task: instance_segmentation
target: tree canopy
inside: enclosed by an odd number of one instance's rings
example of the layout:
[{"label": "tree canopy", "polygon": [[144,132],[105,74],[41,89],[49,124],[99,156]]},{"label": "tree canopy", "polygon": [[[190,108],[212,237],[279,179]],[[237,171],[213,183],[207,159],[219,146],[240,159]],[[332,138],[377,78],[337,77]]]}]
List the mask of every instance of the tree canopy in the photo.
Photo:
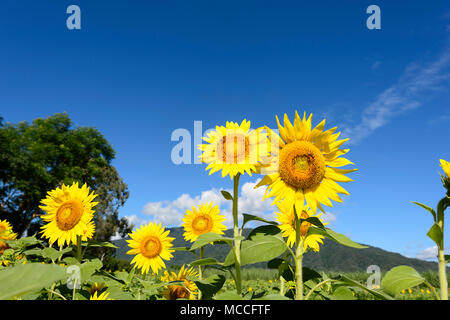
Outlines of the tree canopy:
[{"label": "tree canopy", "polygon": [[124,205],[129,195],[128,187],[119,175],[116,169],[111,163],[115,156],[115,152],[110,144],[97,129],[90,127],[74,127],[72,122],[66,113],[58,113],[47,118],[38,118],[29,123],[25,121],[17,124],[5,123],[0,116],[0,219],[7,219],[12,225],[14,231],[21,235],[26,231],[31,234],[39,230],[41,222],[39,217],[43,213],[39,206],[41,199],[45,198],[47,192],[64,184],[71,184],[78,181],[80,185],[85,183],[96,192],[98,204],[95,208],[96,238],[103,241],[108,240],[117,233],[123,236],[132,230],[125,218],[118,219],[118,209]]}]

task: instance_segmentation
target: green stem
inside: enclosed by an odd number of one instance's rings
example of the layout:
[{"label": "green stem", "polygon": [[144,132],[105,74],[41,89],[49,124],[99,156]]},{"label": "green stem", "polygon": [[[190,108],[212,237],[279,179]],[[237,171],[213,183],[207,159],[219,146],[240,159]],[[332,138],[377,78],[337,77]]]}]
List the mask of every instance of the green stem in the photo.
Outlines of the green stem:
[{"label": "green stem", "polygon": [[440,300],[440,296],[439,295],[436,291],[434,287],[432,286],[431,285],[428,281],[423,282],[429,287],[435,296],[436,298],[436,300]]},{"label": "green stem", "polygon": [[296,295],[295,299],[298,300],[303,300],[303,285],[302,270],[303,248],[303,240],[301,239],[300,222],[300,217],[295,216],[295,220],[296,242],[296,252],[294,262],[295,260],[296,272]]},{"label": "green stem", "polygon": [[[441,295],[440,293],[441,300],[448,300],[448,284],[446,270],[446,264],[444,250],[444,237],[442,239],[438,248],[439,273],[440,285],[440,289]],[[448,207],[450,202],[448,197],[443,197],[438,204],[437,211],[437,223],[441,230],[444,236],[444,211]]]},{"label": "green stem", "polygon": [[237,294],[241,295],[242,290],[241,279],[241,257],[240,252],[241,240],[237,238],[240,236],[238,221],[238,198],[239,184],[240,172],[233,179],[234,186],[233,199],[233,205],[232,212],[233,216],[234,232],[234,252],[235,258],[236,280],[236,286]]},{"label": "green stem", "polygon": [[[200,264],[199,266],[199,279],[200,281],[203,280],[202,266]],[[200,259],[203,259],[204,255],[204,247],[201,247],[200,250]],[[202,294],[201,290],[198,290],[198,300],[201,300],[202,298]]]},{"label": "green stem", "polygon": [[305,300],[308,300],[310,296],[315,290],[323,285],[328,282],[335,281],[337,280],[331,279],[327,279],[319,283],[311,289],[305,297]]},{"label": "green stem", "polygon": [[448,300],[448,285],[446,271],[446,264],[444,255],[444,251],[443,249],[439,249],[438,259],[439,261],[439,274],[440,282],[441,300]]},{"label": "green stem", "polygon": [[284,296],[285,294],[285,279],[281,276],[279,277],[280,285],[280,295]]},{"label": "green stem", "polygon": [[81,264],[82,260],[82,249],[81,240],[81,236],[77,236],[77,259]]}]

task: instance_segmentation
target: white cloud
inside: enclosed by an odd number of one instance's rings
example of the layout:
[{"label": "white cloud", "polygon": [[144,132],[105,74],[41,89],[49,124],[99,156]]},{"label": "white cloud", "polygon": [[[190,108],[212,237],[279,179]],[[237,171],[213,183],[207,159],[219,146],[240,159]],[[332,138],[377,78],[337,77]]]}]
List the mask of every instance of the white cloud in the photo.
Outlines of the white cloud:
[{"label": "white cloud", "polygon": [[[321,219],[323,219],[323,221],[329,223],[330,225],[334,223],[337,219],[337,215],[333,213],[329,212],[325,212],[327,213],[321,215]],[[329,224],[328,227],[330,227]]]},{"label": "white cloud", "polygon": [[[436,246],[432,246],[434,247],[429,247],[425,249],[418,252],[416,256],[416,258],[424,260],[433,259],[433,260],[437,260],[438,252],[438,247]],[[449,254],[450,252],[449,250],[445,249],[444,252],[445,254]]]},{"label": "white cloud", "polygon": [[433,246],[425,249],[419,252],[418,252],[416,257],[419,259],[425,260],[428,259],[436,259],[438,253],[438,249],[437,246]]},{"label": "white cloud", "polygon": [[[231,227],[233,222],[232,217],[232,202],[224,199],[219,189],[214,188],[209,190],[203,191],[200,195],[192,196],[188,194],[183,194],[176,199],[156,202],[150,202],[144,205],[142,213],[146,216],[148,216],[150,221],[154,221],[167,226],[180,226],[182,223],[182,219],[186,213],[186,210],[191,210],[193,206],[197,206],[201,203],[208,203],[212,201],[214,205],[218,205],[222,213],[227,219],[224,223],[227,227]],[[238,208],[240,213],[247,213],[267,218],[273,219],[273,212],[275,208],[270,205],[270,199],[262,201],[265,190],[264,186],[255,190],[254,187],[260,180],[253,182],[247,182],[243,184],[240,191]],[[137,226],[145,220],[135,216],[126,217]],[[225,190],[231,193],[233,190]]]},{"label": "white cloud", "polygon": [[436,60],[426,65],[412,64],[406,68],[399,80],[394,84],[385,90],[371,103],[363,111],[360,121],[357,125],[347,127],[343,132],[345,136],[353,138],[348,142],[353,144],[358,143],[377,129],[387,124],[394,118],[408,111],[422,106],[426,99],[430,94],[443,88],[445,84],[450,78],[450,73],[448,69],[450,65],[450,50],[445,50]]}]

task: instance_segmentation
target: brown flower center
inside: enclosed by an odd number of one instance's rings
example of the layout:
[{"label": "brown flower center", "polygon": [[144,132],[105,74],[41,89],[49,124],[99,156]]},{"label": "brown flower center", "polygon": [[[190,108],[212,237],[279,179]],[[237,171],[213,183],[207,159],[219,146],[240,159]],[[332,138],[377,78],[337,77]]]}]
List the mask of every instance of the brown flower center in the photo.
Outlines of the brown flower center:
[{"label": "brown flower center", "polygon": [[282,180],[286,183],[296,188],[303,189],[308,189],[317,186],[322,180],[325,174],[325,170],[326,166],[324,157],[318,148],[311,143],[306,141],[294,141],[284,146],[281,150],[279,156],[279,173]]},{"label": "brown flower center", "polygon": [[70,200],[63,203],[58,209],[56,215],[56,221],[58,228],[64,231],[70,230],[76,226],[80,221],[82,217],[83,211],[83,207],[81,201],[77,200]]},{"label": "brown flower center", "polygon": [[161,253],[162,249],[162,245],[160,240],[157,237],[153,236],[149,236],[143,240],[140,248],[142,255],[143,255],[148,258],[153,258],[157,256]]},{"label": "brown flower center", "polygon": [[192,223],[192,227],[193,231],[197,234],[202,234],[210,232],[213,226],[213,222],[211,217],[209,215],[203,214],[205,215],[199,215],[195,217]]}]

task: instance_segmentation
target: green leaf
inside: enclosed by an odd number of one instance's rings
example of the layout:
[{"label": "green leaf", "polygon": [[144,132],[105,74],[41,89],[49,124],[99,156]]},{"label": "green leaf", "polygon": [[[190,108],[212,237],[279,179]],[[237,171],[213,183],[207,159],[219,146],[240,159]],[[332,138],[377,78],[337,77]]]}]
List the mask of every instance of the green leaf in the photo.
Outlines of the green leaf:
[{"label": "green leaf", "polygon": [[109,242],[103,242],[95,240],[89,240],[88,242],[84,242],[83,241],[82,246],[93,247],[100,247],[115,248],[119,248],[113,244]]},{"label": "green leaf", "polygon": [[368,292],[374,296],[376,298],[383,300],[392,300],[394,299],[390,296],[378,291],[371,289],[370,289],[356,281],[347,277],[348,276],[343,275],[339,275],[338,279],[342,282],[348,284],[348,285],[360,288]]},{"label": "green leaf", "polygon": [[[271,260],[279,256],[284,253],[287,248],[286,244],[282,238],[280,234],[277,236],[262,234],[259,233],[254,235],[251,239],[243,241],[241,244],[241,266],[249,264]],[[235,260],[233,251],[230,251],[229,255],[225,259],[224,265],[227,266],[234,264]]]},{"label": "green leaf", "polygon": [[416,270],[411,267],[407,266],[398,266],[391,269],[383,278],[381,283],[381,287],[384,291],[393,296],[397,294],[402,290],[406,289],[422,284],[425,280]]},{"label": "green leaf", "polygon": [[445,262],[447,265],[450,261],[450,255],[444,255]]},{"label": "green leaf", "polygon": [[98,259],[94,259],[90,261],[88,261],[80,265],[80,269],[81,281],[83,283],[87,282],[92,275],[98,270],[100,270],[103,265],[101,261]]},{"label": "green leaf", "polygon": [[269,295],[261,296],[263,297],[252,299],[255,300],[291,300],[291,299],[285,296],[279,295],[281,294],[267,294]]},{"label": "green leaf", "polygon": [[252,221],[257,221],[267,223],[273,225],[278,225],[278,223],[274,221],[270,221],[260,217],[253,215],[245,213],[243,213],[243,218],[242,229],[243,229],[246,223]]},{"label": "green leaf", "polygon": [[338,286],[334,291],[332,295],[330,295],[330,298],[333,300],[353,300],[355,299],[351,290],[347,287],[343,286]]},{"label": "green leaf", "polygon": [[435,210],[428,206],[424,204],[417,202],[411,202],[425,209],[430,212],[433,216],[435,222],[436,222],[436,218],[437,219]]},{"label": "green leaf", "polygon": [[226,200],[233,200],[233,196],[228,192],[224,190],[221,190],[221,193]]},{"label": "green leaf", "polygon": [[206,300],[210,299],[222,288],[224,283],[225,283],[226,278],[222,275],[216,274],[209,277],[205,280],[199,280],[195,281],[196,284],[198,288],[202,293],[202,299]]},{"label": "green leaf", "polygon": [[190,263],[190,266],[194,267],[196,266],[207,265],[216,264],[221,265],[223,264],[214,258],[204,258],[202,259],[196,260]]},{"label": "green leaf", "polygon": [[55,261],[65,253],[67,253],[73,250],[71,247],[64,248],[64,249],[60,251],[55,249],[56,248],[49,247],[45,247],[47,248],[42,249],[42,255],[44,258],[48,258],[52,260],[53,262]]},{"label": "green leaf", "polygon": [[300,219],[300,225],[304,221],[308,222],[315,226],[316,226],[321,229],[325,230],[325,226],[323,224],[320,220],[319,218],[315,217],[310,217],[306,219]]},{"label": "green leaf", "polygon": [[438,248],[442,248],[443,246],[443,235],[441,227],[438,224],[434,223],[427,233],[427,236],[431,239],[437,244]]},{"label": "green leaf", "polygon": [[256,235],[256,234],[273,235],[275,236],[280,235],[281,238],[281,231],[277,226],[273,225],[264,225],[255,228],[248,234],[247,239],[249,239]]},{"label": "green leaf", "polygon": [[242,297],[235,292],[233,291],[226,291],[224,292],[219,294],[214,297],[215,300],[242,300]]},{"label": "green leaf", "polygon": [[41,256],[42,256],[42,249],[36,248],[32,248],[34,249],[27,250],[23,252],[26,256],[32,255]]},{"label": "green leaf", "polygon": [[53,283],[67,278],[66,268],[58,265],[52,264],[31,263],[23,265],[18,265],[14,267],[0,270],[0,300],[5,300],[39,291],[46,287],[50,287]]},{"label": "green leaf", "polygon": [[361,249],[363,248],[367,248],[367,246],[362,245],[355,242],[354,242],[345,236],[332,230],[328,228],[322,229],[312,226],[311,226],[308,231],[307,236],[309,235],[316,234],[324,236],[336,242],[345,246]]},{"label": "green leaf", "polygon": [[302,270],[302,277],[304,282],[308,281],[313,279],[322,278],[321,274],[312,269],[307,267],[303,267]]},{"label": "green leaf", "polygon": [[194,243],[191,248],[191,250],[194,250],[202,247],[216,241],[224,241],[230,244],[231,245],[234,239],[230,238],[224,237],[216,233],[209,232],[204,234],[200,235]]}]

